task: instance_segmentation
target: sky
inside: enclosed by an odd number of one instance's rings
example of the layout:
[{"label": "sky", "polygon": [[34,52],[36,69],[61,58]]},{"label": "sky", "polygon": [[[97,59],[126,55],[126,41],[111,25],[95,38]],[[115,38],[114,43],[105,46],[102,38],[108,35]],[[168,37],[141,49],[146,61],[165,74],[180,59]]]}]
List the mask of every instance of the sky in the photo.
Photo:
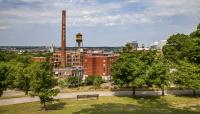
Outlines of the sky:
[{"label": "sky", "polygon": [[61,40],[61,16],[62,10],[67,10],[67,34],[66,38],[67,42],[67,46],[76,46],[75,35],[80,31],[83,35],[83,46],[124,46],[127,42],[136,41],[141,44],[145,44],[147,46],[156,41],[165,40],[171,35],[178,33],[188,34],[195,30],[197,25],[200,23],[200,0],[0,0],[0,46],[50,46],[52,43],[56,46],[60,46]]}]

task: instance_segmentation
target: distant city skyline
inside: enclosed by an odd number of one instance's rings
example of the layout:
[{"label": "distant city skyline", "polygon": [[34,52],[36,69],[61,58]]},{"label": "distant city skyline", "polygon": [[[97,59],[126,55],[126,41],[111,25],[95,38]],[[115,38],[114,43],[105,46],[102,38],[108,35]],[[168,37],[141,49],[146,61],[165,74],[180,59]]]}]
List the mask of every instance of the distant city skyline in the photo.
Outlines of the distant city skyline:
[{"label": "distant city skyline", "polygon": [[63,9],[67,11],[67,35],[66,40],[68,46],[72,47],[76,45],[75,38],[76,34],[79,32],[83,34],[83,47],[108,46],[108,47],[115,46],[122,46],[129,42],[136,41],[140,44],[145,44],[145,46],[150,46],[153,42],[165,40],[170,36],[177,33],[182,33],[187,34],[192,32],[200,22],[200,0],[0,0],[0,46],[51,46],[52,42],[56,46],[60,46],[61,40],[61,14]]}]

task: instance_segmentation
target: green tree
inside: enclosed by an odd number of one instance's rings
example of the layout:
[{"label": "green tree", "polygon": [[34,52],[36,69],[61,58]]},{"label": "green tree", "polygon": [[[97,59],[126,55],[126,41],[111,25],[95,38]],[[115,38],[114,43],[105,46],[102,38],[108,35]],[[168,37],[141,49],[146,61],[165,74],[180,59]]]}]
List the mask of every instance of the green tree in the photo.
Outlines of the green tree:
[{"label": "green tree", "polygon": [[192,32],[190,35],[190,36],[192,39],[194,43],[194,44],[191,51],[190,50],[189,56],[190,54],[189,58],[190,62],[197,63],[195,64],[200,64],[200,24],[199,24],[196,31]]},{"label": "green tree", "polygon": [[174,62],[178,62],[179,60],[184,61],[189,61],[195,64],[200,64],[200,31],[199,27],[200,25],[198,25],[197,28],[197,30],[193,31],[190,35],[178,34],[170,36],[171,37],[167,40],[167,44],[164,46],[163,51],[164,56],[169,60]]},{"label": "green tree", "polygon": [[196,91],[194,90],[199,89],[200,89],[200,66],[193,64],[192,64],[188,62],[183,61],[179,61],[179,62],[176,68],[178,70],[175,72],[173,72],[173,74],[175,77],[173,78],[176,78],[172,81],[179,87],[182,88],[189,88],[193,89],[193,94],[196,95]]},{"label": "green tree", "polygon": [[188,59],[189,57],[190,62],[197,64],[199,64],[200,66],[200,36],[199,38],[195,38],[194,41],[195,44],[194,45],[192,51],[190,51],[189,55]]},{"label": "green tree", "polygon": [[194,43],[192,39],[191,37],[190,39],[190,36],[182,34],[178,34],[174,35],[170,36],[171,37],[167,40],[167,44],[163,47],[163,53],[165,57],[166,58],[170,60],[175,62],[179,60],[187,60],[189,56],[190,51],[193,50]]},{"label": "green tree", "polygon": [[199,30],[200,25],[200,23],[197,27],[197,30],[193,31],[190,35],[178,34],[170,36],[170,37],[167,41],[167,43],[165,47],[164,45],[163,52],[163,53],[165,57],[166,58],[172,62],[172,64],[176,66],[177,71],[173,73],[172,73],[174,81],[173,79],[173,81],[178,87],[185,88],[190,88],[194,90],[194,95],[195,93],[195,89],[199,89],[200,77],[199,69],[200,61],[200,28]]},{"label": "green tree", "polygon": [[24,91],[27,96],[28,94],[28,92],[30,87],[31,73],[35,68],[34,69],[34,64],[36,64],[31,61],[31,57],[26,55],[21,55],[17,57],[16,60],[11,60],[13,61],[8,62],[10,67],[10,71],[8,76],[7,79],[10,88],[18,88]]},{"label": "green tree", "polygon": [[98,76],[100,77],[96,77],[94,80],[93,84],[95,88],[100,88],[100,87],[103,82],[103,81],[102,77]]},{"label": "green tree", "polygon": [[33,76],[34,68],[35,70],[35,64],[37,63],[32,63],[25,67],[24,66],[23,64],[19,63],[19,65],[16,65],[17,70],[15,71],[17,72],[14,72],[16,77],[15,78],[15,87],[16,87],[24,91],[27,96],[30,89],[30,82]]},{"label": "green tree", "polygon": [[53,80],[51,72],[51,68],[50,64],[46,63],[43,63],[35,66],[38,66],[35,68],[33,73],[34,75],[33,79],[31,81],[30,90],[32,91],[31,95],[34,96],[38,96],[40,99],[41,104],[42,104],[44,109],[46,110],[46,102],[50,102],[53,101],[53,97],[57,95],[59,91],[58,89],[54,89],[55,83],[54,78]]},{"label": "green tree", "polygon": [[0,63],[0,97],[3,93],[3,92],[7,87],[6,81],[6,77],[8,69],[5,63]]},{"label": "green tree", "polygon": [[6,65],[7,71],[6,69],[7,74],[6,72],[6,78],[5,83],[7,84],[7,88],[11,88],[11,89],[15,88],[15,87],[14,83],[16,78],[16,74],[15,74],[17,70],[17,67],[15,67],[14,63],[8,62],[4,62]]},{"label": "green tree", "polygon": [[138,58],[135,54],[136,53],[122,53],[119,58],[112,64],[111,71],[112,80],[113,80],[115,84],[122,87],[123,86],[129,87],[130,85],[133,89],[133,95],[135,95],[135,91],[136,87],[141,87],[144,83],[145,78],[145,74],[146,66],[144,62],[139,59]]},{"label": "green tree", "polygon": [[16,52],[2,51],[0,49],[0,62],[8,62],[15,59],[19,56]]},{"label": "green tree", "polygon": [[170,80],[169,73],[169,68],[166,62],[164,62],[163,58],[157,58],[159,59],[155,60],[151,67],[148,69],[147,73],[148,77],[147,82],[148,85],[155,85],[159,87],[162,91],[162,96],[164,96],[165,85],[166,86],[168,86],[170,81],[169,78]]}]

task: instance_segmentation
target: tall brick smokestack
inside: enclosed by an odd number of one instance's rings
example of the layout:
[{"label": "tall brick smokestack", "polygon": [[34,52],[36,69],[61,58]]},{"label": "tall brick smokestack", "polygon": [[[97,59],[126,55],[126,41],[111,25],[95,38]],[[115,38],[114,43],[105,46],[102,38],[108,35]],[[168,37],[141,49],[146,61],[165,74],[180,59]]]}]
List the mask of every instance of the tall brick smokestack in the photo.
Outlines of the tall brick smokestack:
[{"label": "tall brick smokestack", "polygon": [[62,31],[61,35],[62,33],[61,37],[62,35],[61,44],[61,67],[64,68],[66,67],[66,12],[64,9],[62,12]]}]

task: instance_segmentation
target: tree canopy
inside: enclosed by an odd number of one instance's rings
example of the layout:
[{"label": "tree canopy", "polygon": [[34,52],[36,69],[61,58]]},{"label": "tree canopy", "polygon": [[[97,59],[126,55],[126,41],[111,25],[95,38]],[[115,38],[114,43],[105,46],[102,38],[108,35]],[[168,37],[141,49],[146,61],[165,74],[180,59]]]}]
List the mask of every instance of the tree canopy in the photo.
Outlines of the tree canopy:
[{"label": "tree canopy", "polygon": [[167,62],[165,62],[164,58],[157,58],[159,59],[155,60],[151,67],[149,68],[147,72],[147,77],[148,75],[147,82],[145,82],[149,85],[155,85],[162,89],[162,95],[164,95],[164,87],[169,85],[170,78],[169,75],[169,68],[167,64]]},{"label": "tree canopy", "polygon": [[34,96],[38,96],[40,99],[41,104],[43,105],[44,109],[46,109],[46,102],[49,102],[53,101],[53,97],[57,95],[59,91],[58,89],[54,89],[55,84],[55,80],[52,77],[52,76],[51,72],[50,67],[51,69],[50,64],[46,63],[41,63],[43,64],[35,64],[36,66],[34,70],[34,72],[32,72],[34,76],[33,77],[30,84],[31,95]]},{"label": "tree canopy", "polygon": [[200,23],[197,27],[197,30],[193,31],[190,35],[179,34],[173,35],[167,40],[167,44],[163,49],[163,53],[166,59],[170,60],[173,64],[173,68],[175,66],[176,71],[171,74],[175,77],[173,77],[173,83],[177,86],[181,88],[185,88],[196,89],[200,89],[200,46],[200,28],[199,30],[200,25]]},{"label": "tree canopy", "polygon": [[114,63],[111,68],[111,71],[112,79],[114,82],[116,84],[122,87],[124,86],[127,87],[133,87],[133,95],[135,95],[135,89],[136,87],[140,87],[145,84],[146,77],[146,71],[150,65],[151,65],[154,60],[155,53],[154,52],[150,52],[139,51],[135,52],[127,53],[122,53],[118,59]]}]

